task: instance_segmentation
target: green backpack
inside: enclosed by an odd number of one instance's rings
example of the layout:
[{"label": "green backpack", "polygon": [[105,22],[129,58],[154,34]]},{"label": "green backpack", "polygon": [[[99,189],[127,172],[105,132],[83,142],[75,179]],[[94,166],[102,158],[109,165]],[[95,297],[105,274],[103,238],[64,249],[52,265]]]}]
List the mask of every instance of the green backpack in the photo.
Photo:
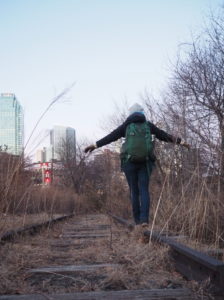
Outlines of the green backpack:
[{"label": "green backpack", "polygon": [[128,161],[136,163],[139,163],[144,162],[148,160],[153,150],[153,145],[152,138],[149,125],[148,126],[147,122],[142,122],[144,123],[131,123],[126,127],[125,141],[121,149],[121,158],[122,162],[126,162]]}]

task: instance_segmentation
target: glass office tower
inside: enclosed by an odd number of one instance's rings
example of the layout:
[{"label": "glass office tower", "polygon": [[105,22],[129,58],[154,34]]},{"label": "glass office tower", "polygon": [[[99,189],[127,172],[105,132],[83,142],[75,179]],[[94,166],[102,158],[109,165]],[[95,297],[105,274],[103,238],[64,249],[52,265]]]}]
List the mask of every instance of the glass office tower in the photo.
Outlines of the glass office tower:
[{"label": "glass office tower", "polygon": [[22,107],[14,94],[10,93],[2,93],[0,96],[0,150],[6,152],[16,155],[20,155],[23,150],[24,128],[23,111]]}]

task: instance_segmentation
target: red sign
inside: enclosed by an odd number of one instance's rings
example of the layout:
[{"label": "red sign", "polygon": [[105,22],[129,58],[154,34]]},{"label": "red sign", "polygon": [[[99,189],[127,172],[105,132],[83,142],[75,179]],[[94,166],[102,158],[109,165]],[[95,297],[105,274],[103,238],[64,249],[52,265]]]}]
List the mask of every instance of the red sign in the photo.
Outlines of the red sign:
[{"label": "red sign", "polygon": [[45,171],[44,169],[44,181],[47,185],[48,184],[51,182],[51,170],[50,169],[46,169]]}]

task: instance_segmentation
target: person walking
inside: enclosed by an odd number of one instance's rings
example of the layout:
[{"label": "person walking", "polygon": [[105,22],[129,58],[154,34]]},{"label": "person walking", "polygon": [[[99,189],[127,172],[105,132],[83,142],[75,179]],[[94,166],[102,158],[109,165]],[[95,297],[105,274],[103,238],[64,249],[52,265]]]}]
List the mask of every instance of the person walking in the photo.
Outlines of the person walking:
[{"label": "person walking", "polygon": [[143,107],[140,104],[136,103],[129,108],[129,115],[123,124],[122,124],[110,133],[98,141],[94,144],[90,145],[84,149],[85,153],[91,152],[96,149],[111,143],[125,136],[125,140],[121,150],[121,169],[125,174],[129,187],[130,192],[133,216],[136,225],[140,225],[147,228],[149,221],[150,195],[149,190],[149,182],[151,174],[155,164],[156,158],[153,152],[152,134],[158,139],[162,141],[181,145],[189,149],[189,145],[183,141],[182,141],[180,137],[175,137],[160,129],[151,122],[146,120]]}]

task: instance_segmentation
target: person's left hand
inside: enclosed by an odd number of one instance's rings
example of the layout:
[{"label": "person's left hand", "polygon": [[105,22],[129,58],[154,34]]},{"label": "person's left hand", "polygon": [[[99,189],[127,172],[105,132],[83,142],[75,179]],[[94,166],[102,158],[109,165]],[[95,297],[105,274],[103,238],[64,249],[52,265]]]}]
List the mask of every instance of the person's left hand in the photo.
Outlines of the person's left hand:
[{"label": "person's left hand", "polygon": [[180,145],[188,149],[189,151],[190,149],[190,145],[187,143],[183,141],[183,142],[180,143]]}]

